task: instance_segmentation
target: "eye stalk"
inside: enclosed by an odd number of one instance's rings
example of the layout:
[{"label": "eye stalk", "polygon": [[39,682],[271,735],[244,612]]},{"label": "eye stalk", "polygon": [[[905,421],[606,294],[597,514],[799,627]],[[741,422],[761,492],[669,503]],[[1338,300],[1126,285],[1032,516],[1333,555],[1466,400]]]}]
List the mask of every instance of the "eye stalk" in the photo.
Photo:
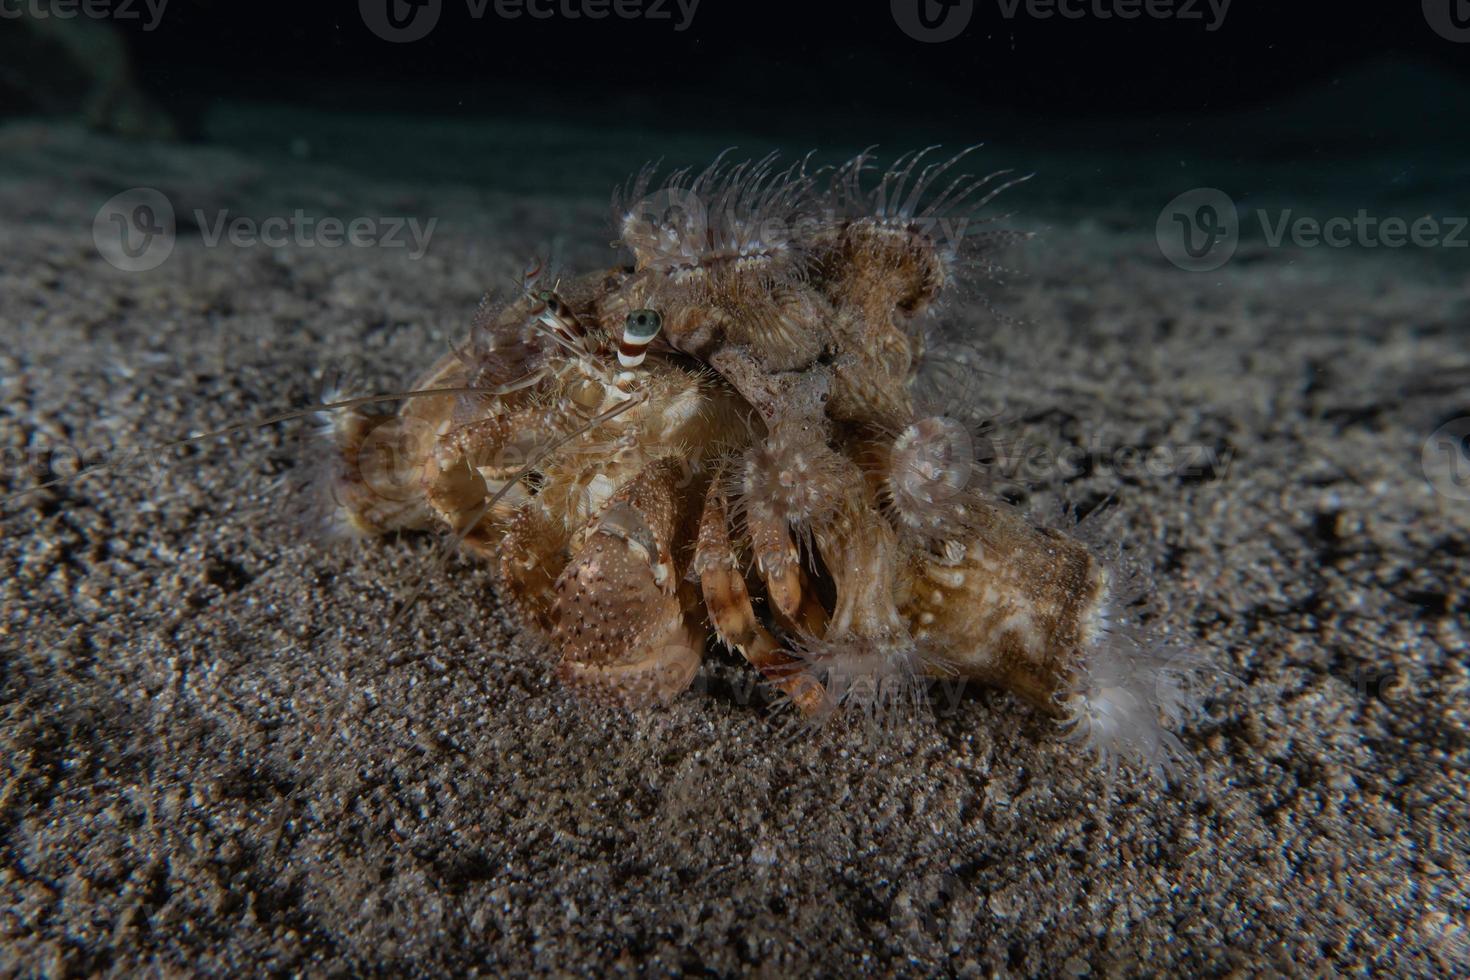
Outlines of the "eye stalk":
[{"label": "eye stalk", "polygon": [[568,305],[554,290],[540,290],[533,294],[540,305],[533,313],[536,319],[568,341],[577,344],[586,333],[585,328],[576,315]]},{"label": "eye stalk", "polygon": [[658,335],[662,327],[662,317],[657,311],[650,309],[639,309],[629,313],[626,319],[619,348],[619,363],[626,368],[639,367],[644,361],[647,347]]}]

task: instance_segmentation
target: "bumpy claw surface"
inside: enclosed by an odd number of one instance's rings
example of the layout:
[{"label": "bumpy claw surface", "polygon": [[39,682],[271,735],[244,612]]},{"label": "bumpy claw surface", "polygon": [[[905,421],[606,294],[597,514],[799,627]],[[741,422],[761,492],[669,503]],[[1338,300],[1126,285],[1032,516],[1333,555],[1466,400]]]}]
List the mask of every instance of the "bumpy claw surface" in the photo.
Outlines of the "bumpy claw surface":
[{"label": "bumpy claw surface", "polygon": [[672,460],[655,461],[612,497],[603,511],[590,524],[579,553],[555,583],[557,599],[551,613],[553,641],[561,652],[558,675],[565,683],[594,700],[629,706],[666,701],[688,687],[700,663],[703,645],[701,631],[688,621],[681,591],[682,576],[675,565],[672,550],[675,530],[684,517],[677,489],[679,470]]}]

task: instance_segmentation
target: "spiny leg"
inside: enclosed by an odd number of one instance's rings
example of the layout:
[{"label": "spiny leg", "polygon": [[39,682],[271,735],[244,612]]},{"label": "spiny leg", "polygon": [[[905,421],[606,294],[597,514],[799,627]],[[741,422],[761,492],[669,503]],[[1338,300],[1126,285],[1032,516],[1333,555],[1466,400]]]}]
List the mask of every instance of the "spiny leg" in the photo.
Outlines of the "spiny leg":
[{"label": "spiny leg", "polygon": [[794,619],[801,609],[802,601],[800,555],[792,539],[786,521],[779,517],[767,501],[748,494],[745,509],[746,527],[758,571],[764,580],[768,595],[775,610],[789,619]]},{"label": "spiny leg", "polygon": [[[815,368],[797,373],[767,374],[748,353],[727,347],[711,357],[711,364],[756,407],[769,431],[763,446],[747,455],[742,498],[748,510],[756,513],[763,504],[782,517],[787,526],[809,535],[834,582],[836,597],[833,613],[823,635],[810,644],[813,659],[831,670],[848,669],[860,662],[862,672],[907,671],[911,641],[892,597],[899,551],[893,530],[877,509],[877,502],[860,467],[832,448],[832,425],[826,414],[832,382],[829,372]],[[791,617],[801,608],[799,601],[783,611]]]},{"label": "spiny leg", "polygon": [[804,566],[799,571],[799,585],[801,592],[800,607],[795,616],[786,616],[777,611],[777,619],[782,628],[798,635],[811,636],[822,636],[826,631],[829,616],[819,597],[811,576]]},{"label": "spiny leg", "polygon": [[601,702],[630,707],[671,700],[691,683],[702,656],[703,634],[690,611],[694,598],[675,567],[676,533],[684,525],[685,503],[678,489],[682,471],[675,460],[666,458],[651,463],[614,495],[586,529],[580,549],[556,582],[556,599],[551,612],[553,640],[562,653],[557,676],[577,693]]},{"label": "spiny leg", "polygon": [[758,569],[764,579],[774,610],[789,623],[806,623],[814,618],[808,582],[801,565],[801,553],[793,539],[793,531],[803,536],[810,551],[812,526],[828,518],[843,489],[835,485],[835,478],[846,473],[837,454],[826,444],[826,423],[805,419],[782,419],[777,416],[771,423],[764,443],[748,450],[743,460],[738,487],[746,528]]},{"label": "spiny leg", "polygon": [[824,687],[805,670],[803,662],[782,650],[780,644],[757,619],[729,536],[727,503],[719,480],[714,480],[708,493],[700,523],[694,568],[699,577],[704,601],[717,634],[726,646],[737,650],[768,679],[788,695],[802,713],[809,716],[823,712],[829,705]]},{"label": "spiny leg", "polygon": [[740,488],[744,511],[745,531],[774,613],[783,627],[810,635],[821,635],[828,615],[816,596],[811,578],[802,564],[802,554],[792,537],[792,523],[781,506],[781,501],[763,492],[766,482],[775,477],[769,473],[772,461],[767,449],[756,449],[747,457],[746,476]]}]

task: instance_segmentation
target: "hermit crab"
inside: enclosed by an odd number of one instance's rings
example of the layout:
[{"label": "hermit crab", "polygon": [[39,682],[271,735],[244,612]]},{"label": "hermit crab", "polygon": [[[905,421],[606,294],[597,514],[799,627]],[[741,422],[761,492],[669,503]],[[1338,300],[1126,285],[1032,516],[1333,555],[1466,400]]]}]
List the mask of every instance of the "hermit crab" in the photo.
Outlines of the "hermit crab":
[{"label": "hermit crab", "polygon": [[618,194],[614,217],[626,264],[565,280],[535,265],[511,302],[481,305],[466,341],[430,369],[396,415],[373,415],[357,408],[331,415],[327,515],[340,532],[368,536],[409,529],[447,528],[464,547],[494,565],[502,594],[554,655],[559,679],[585,698],[626,707],[666,702],[690,686],[710,641],[735,649],[806,718],[907,697],[936,675],[999,685],[1066,723],[1098,750],[1163,768],[1179,748],[1171,727],[1189,704],[1186,669],[1117,621],[1119,586],[1109,565],[1069,533],[1033,524],[982,488],[966,427],[948,416],[921,413],[916,385],[933,307],[967,267],[966,251],[1001,240],[997,232],[957,239],[940,233],[938,219],[973,215],[1011,182],[1007,175],[956,176],[964,154],[939,161],[916,152],[873,179],[868,153],[836,168],[719,159],[702,173],[640,174]]}]

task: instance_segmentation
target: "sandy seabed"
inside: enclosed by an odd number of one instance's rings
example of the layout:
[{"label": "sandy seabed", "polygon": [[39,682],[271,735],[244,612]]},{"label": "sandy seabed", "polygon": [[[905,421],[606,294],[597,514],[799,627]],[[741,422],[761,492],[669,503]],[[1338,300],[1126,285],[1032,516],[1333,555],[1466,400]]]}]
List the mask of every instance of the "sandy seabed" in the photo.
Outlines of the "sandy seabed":
[{"label": "sandy seabed", "polygon": [[[216,441],[5,504],[0,552],[0,970],[25,974],[170,969],[250,973],[599,972],[1061,974],[1381,971],[1405,976],[1470,971],[1470,802],[1466,620],[1470,618],[1470,504],[1426,481],[1420,454],[1438,425],[1470,413],[1470,273],[1435,256],[1266,247],[1251,241],[1219,272],[1185,274],[1160,256],[1151,212],[1130,220],[1051,222],[1021,251],[993,301],[1014,320],[1001,326],[978,305],[950,304],[943,335],[980,369],[974,391],[1002,414],[1001,435],[1044,463],[1023,473],[1022,505],[1040,514],[1109,499],[1113,533],[1149,563],[1154,628],[1232,675],[1183,739],[1198,771],[1168,790],[1126,775],[1114,787],[1043,718],[998,692],[972,690],[880,739],[846,722],[792,740],[737,660],[714,654],[693,691],[666,710],[634,715],[582,705],[554,684],[546,657],[516,632],[494,596],[488,571],[416,537],[328,550],[305,539],[282,490],[306,453],[299,425]],[[558,240],[569,265],[587,270],[612,257],[602,199],[389,183],[217,149],[128,146],[53,126],[0,128],[0,432],[6,492],[26,488],[53,453],[147,445],[310,401],[333,376],[399,387],[461,335],[483,290],[508,283],[534,251]],[[191,214],[289,215],[299,206],[324,214],[440,216],[428,253],[415,261],[401,248],[210,247]],[[169,260],[146,274],[114,270],[95,249],[92,222],[103,200],[136,185],[160,189],[179,208],[181,235]],[[385,626],[426,573],[430,589],[391,632]]]}]

